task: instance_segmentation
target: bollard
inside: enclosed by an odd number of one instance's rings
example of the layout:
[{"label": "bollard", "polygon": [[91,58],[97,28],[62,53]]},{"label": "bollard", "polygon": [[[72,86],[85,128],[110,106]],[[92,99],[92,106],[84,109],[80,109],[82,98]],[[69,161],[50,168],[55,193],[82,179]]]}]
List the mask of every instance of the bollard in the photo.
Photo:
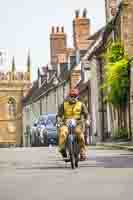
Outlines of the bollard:
[{"label": "bollard", "polygon": [[31,133],[30,126],[28,124],[26,127],[25,138],[26,143],[25,141],[26,145],[24,146],[29,147],[31,146]]}]

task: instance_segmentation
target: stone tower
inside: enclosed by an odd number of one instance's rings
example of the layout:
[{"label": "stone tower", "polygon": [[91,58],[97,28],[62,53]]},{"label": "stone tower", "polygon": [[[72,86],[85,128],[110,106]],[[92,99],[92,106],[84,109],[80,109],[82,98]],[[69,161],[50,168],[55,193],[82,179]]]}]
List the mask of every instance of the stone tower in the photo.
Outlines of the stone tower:
[{"label": "stone tower", "polygon": [[27,71],[25,72],[20,72],[16,71],[15,62],[15,60],[13,56],[11,71],[5,72],[0,71],[0,146],[4,145],[8,146],[12,145],[19,146],[22,144],[22,135],[23,131],[22,122],[22,99],[23,97],[27,92],[31,85],[30,74],[29,76],[30,70],[30,64],[28,61]]},{"label": "stone tower", "polygon": [[[122,8],[123,12],[122,19],[122,24],[121,28],[122,28],[121,32],[122,34],[122,38],[121,38],[123,42],[125,51],[126,53],[129,57],[131,60],[133,57],[133,1],[131,0],[123,0]],[[130,65],[130,96],[131,118],[131,129],[133,130],[133,61]],[[133,138],[133,132],[132,133],[132,140]]]},{"label": "stone tower", "polygon": [[58,64],[59,63],[58,56],[64,54],[65,54],[65,53],[67,46],[67,37],[65,32],[64,31],[64,27],[52,27],[52,31],[50,35],[50,46],[51,62],[52,66],[54,66]]},{"label": "stone tower", "polygon": [[75,13],[75,17],[73,21],[73,36],[74,48],[77,49],[82,50],[86,50],[88,47],[88,39],[90,35],[90,21],[87,17],[87,11],[85,8],[81,17],[79,14],[79,13],[78,9]]},{"label": "stone tower", "polygon": [[123,0],[123,15],[121,20],[122,24],[121,28],[122,28],[121,32],[122,36],[121,38],[123,42],[126,53],[131,58],[133,55],[133,1],[131,0]]}]

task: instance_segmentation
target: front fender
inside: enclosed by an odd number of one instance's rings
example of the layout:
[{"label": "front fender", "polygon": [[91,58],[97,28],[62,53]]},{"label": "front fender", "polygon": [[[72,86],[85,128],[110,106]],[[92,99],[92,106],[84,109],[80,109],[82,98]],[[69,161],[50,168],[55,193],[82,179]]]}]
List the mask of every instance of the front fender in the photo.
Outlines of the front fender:
[{"label": "front fender", "polygon": [[74,134],[69,134],[67,140],[68,144],[73,144],[74,141],[76,137]]}]

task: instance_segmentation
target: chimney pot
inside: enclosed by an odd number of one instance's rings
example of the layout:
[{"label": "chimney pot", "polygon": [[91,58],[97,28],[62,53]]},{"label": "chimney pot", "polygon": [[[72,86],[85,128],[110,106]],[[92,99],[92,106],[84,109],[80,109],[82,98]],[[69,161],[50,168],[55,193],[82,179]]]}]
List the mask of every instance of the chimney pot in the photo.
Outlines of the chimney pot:
[{"label": "chimney pot", "polygon": [[58,25],[56,29],[57,31],[58,33],[59,31],[59,27]]},{"label": "chimney pot", "polygon": [[79,16],[79,10],[76,10],[75,13],[76,18],[80,17]]},{"label": "chimney pot", "polygon": [[62,25],[61,30],[64,34],[64,27]]},{"label": "chimney pot", "polygon": [[54,33],[54,26],[52,26],[52,33]]},{"label": "chimney pot", "polygon": [[83,17],[86,18],[87,16],[87,11],[86,7],[83,11]]}]

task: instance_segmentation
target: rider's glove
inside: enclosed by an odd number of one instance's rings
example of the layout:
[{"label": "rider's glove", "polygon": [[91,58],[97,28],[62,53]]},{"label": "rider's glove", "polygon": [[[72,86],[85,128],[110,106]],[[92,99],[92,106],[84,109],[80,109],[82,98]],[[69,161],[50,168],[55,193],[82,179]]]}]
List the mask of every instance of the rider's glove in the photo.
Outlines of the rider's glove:
[{"label": "rider's glove", "polygon": [[59,128],[60,127],[60,123],[56,123],[56,127]]},{"label": "rider's glove", "polygon": [[60,127],[62,122],[61,118],[57,117],[56,123],[56,127],[59,128]]}]

